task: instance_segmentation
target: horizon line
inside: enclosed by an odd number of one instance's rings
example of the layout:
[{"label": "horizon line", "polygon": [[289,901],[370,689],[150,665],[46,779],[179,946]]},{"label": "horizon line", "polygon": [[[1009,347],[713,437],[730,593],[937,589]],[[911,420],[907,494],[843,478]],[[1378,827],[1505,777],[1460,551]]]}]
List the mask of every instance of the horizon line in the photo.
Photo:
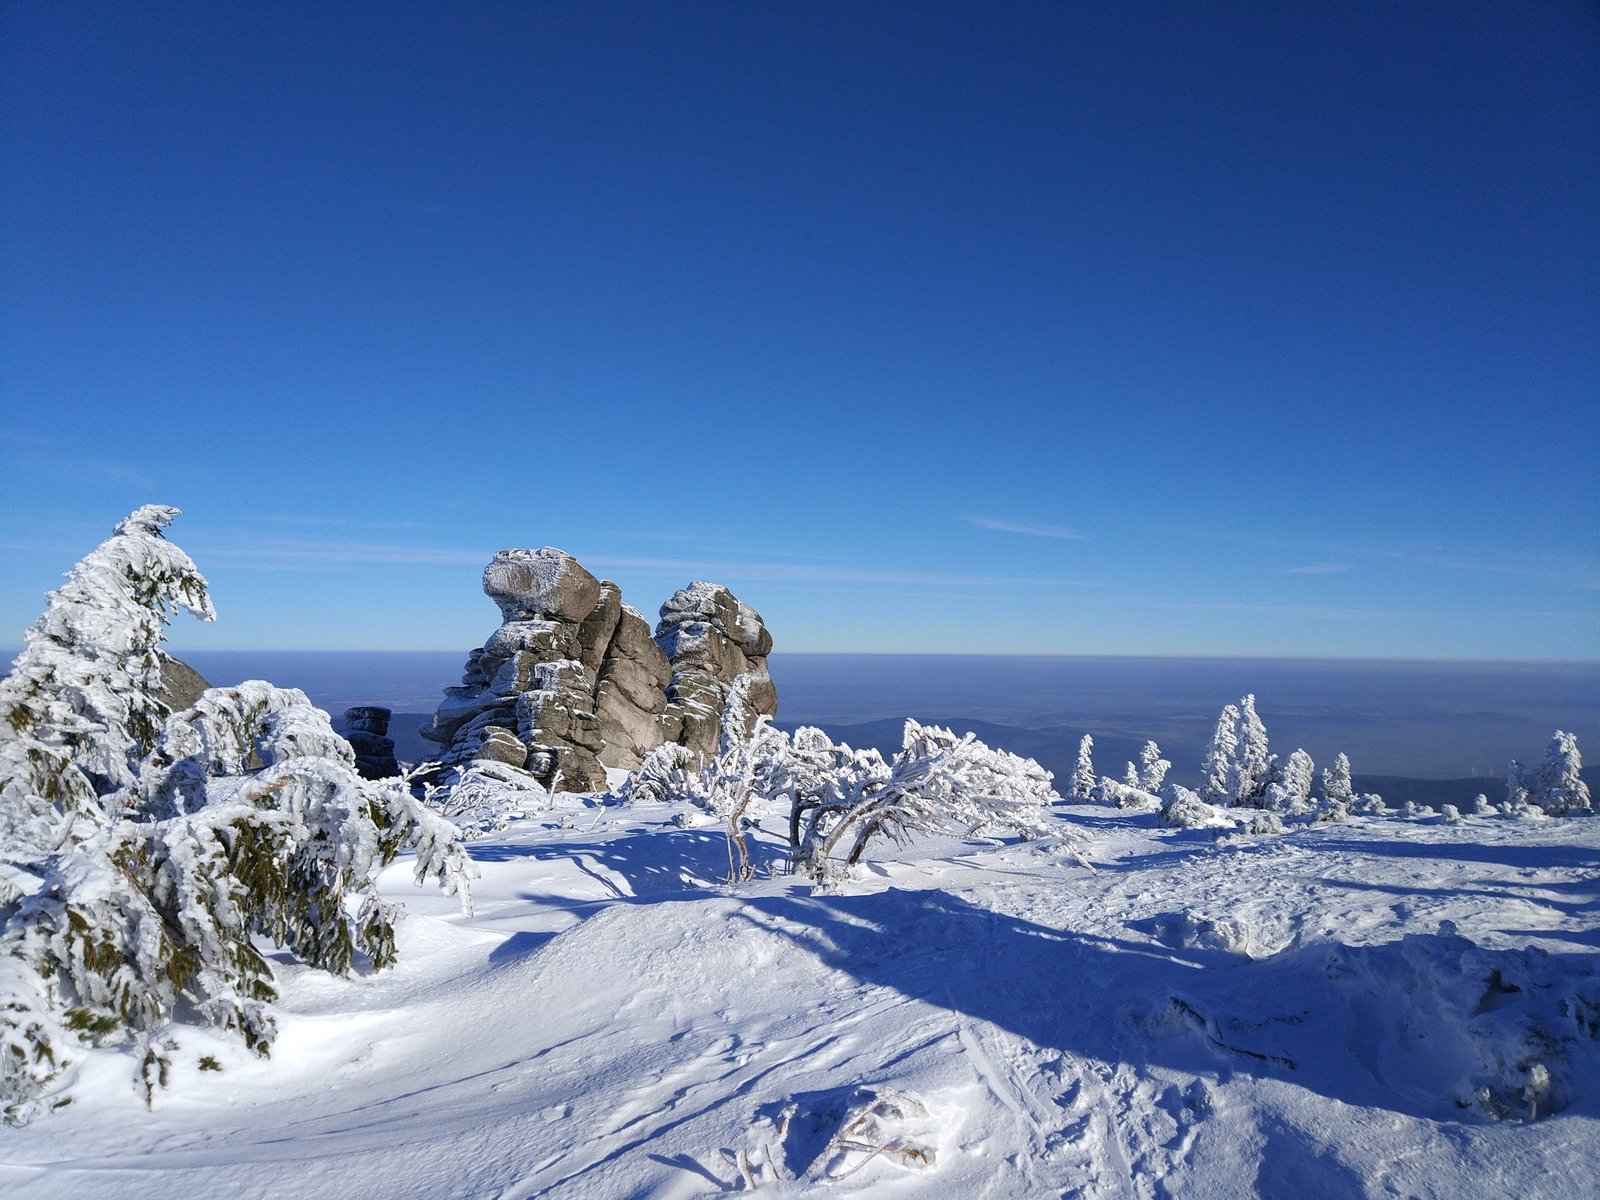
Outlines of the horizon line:
[{"label": "horizon line", "polygon": [[[1085,651],[1032,652],[967,650],[775,650],[768,654],[789,657],[1003,658],[1008,659],[1075,659],[1289,661],[1364,663],[1454,663],[1458,664],[1600,666],[1600,658],[1575,658],[1453,655],[1449,656],[1404,655],[1235,652],[1183,652]],[[387,648],[195,647],[179,653],[166,649],[173,657],[182,657],[182,653],[275,654],[469,654],[475,646]],[[0,653],[12,657],[23,649],[0,647]]]}]

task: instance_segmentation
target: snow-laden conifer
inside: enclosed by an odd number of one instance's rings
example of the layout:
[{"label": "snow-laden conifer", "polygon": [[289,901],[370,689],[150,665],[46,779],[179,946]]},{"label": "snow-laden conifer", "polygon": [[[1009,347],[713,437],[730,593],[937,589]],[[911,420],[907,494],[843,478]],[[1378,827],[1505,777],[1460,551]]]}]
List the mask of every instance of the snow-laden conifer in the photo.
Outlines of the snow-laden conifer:
[{"label": "snow-laden conifer", "polygon": [[1297,748],[1276,772],[1263,797],[1262,807],[1291,816],[1305,815],[1312,811],[1311,793],[1315,777],[1313,760],[1305,750]]},{"label": "snow-laden conifer", "polygon": [[1200,795],[1208,804],[1223,806],[1233,803],[1237,776],[1239,745],[1238,729],[1240,714],[1238,707],[1227,703],[1220,713],[1202,765],[1203,781]]},{"label": "snow-laden conifer", "polygon": [[1093,741],[1091,734],[1084,734],[1080,741],[1070,788],[1071,799],[1081,802],[1088,802],[1093,799],[1098,780],[1092,759]]},{"label": "snow-laden conifer", "polygon": [[1276,767],[1276,760],[1270,752],[1266,730],[1255,709],[1255,695],[1249,693],[1240,700],[1239,749],[1237,780],[1233,803],[1262,807]]},{"label": "snow-laden conifer", "polygon": [[1528,785],[1529,781],[1523,764],[1518,759],[1511,759],[1508,765],[1506,780],[1507,798],[1501,810],[1509,814],[1519,814],[1525,811],[1531,795]]},{"label": "snow-laden conifer", "polygon": [[1594,811],[1589,789],[1581,775],[1582,762],[1575,734],[1557,730],[1547,749],[1545,758],[1537,773],[1533,799],[1547,814],[1558,815]]},{"label": "snow-laden conifer", "polygon": [[12,869],[0,872],[0,903],[27,887],[31,870],[73,837],[72,824],[81,818],[91,829],[107,817],[106,798],[132,782],[135,765],[154,742],[169,711],[161,698],[161,673],[168,656],[159,648],[169,615],[183,608],[203,620],[215,619],[205,580],[189,557],[161,534],[179,509],[149,504],[128,515],[109,538],[72,568],[65,583],[47,596],[48,608],[26,635],[25,647],[0,685],[0,856]]},{"label": "snow-laden conifer", "polygon": [[1270,754],[1266,731],[1256,712],[1254,694],[1246,694],[1237,705],[1227,704],[1221,712],[1203,764],[1203,798],[1214,805],[1263,807],[1277,767],[1276,758]]},{"label": "snow-laden conifer", "polygon": [[1350,763],[1347,754],[1341,751],[1337,753],[1332,765],[1322,772],[1322,797],[1328,806],[1339,806],[1347,810],[1354,797]]},{"label": "snow-laden conifer", "polygon": [[1172,764],[1162,757],[1158,744],[1152,740],[1147,740],[1141,750],[1137,786],[1146,793],[1159,794],[1164,784]]},{"label": "snow-laden conifer", "polygon": [[140,1083],[147,1091],[166,1079],[163,1029],[184,1014],[234,1031],[264,1054],[276,1030],[268,1004],[275,994],[270,965],[254,939],[287,949],[311,965],[343,974],[360,958],[379,968],[393,959],[393,909],[378,896],[371,873],[405,848],[416,850],[416,879],[436,877],[469,908],[465,885],[470,869],[455,828],[416,800],[401,780],[365,781],[355,771],[352,751],[302,693],[257,682],[207,692],[186,712],[168,716],[159,695],[163,614],[176,604],[210,617],[203,582],[187,557],[159,537],[175,510],[151,505],[118,526],[117,535],[85,559],[56,594],[0,696],[6,707],[0,821],[13,837],[0,845],[14,885],[0,933],[0,1104],[8,1121],[25,1120],[75,1057],[78,1042],[134,1045]]}]

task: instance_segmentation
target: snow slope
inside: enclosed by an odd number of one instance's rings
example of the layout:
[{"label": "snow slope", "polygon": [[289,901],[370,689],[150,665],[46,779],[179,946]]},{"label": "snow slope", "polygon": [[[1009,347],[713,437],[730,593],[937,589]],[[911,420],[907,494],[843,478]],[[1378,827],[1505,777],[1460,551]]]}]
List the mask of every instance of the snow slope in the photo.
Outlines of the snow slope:
[{"label": "snow slope", "polygon": [[[694,1197],[759,1185],[769,1195],[924,1196],[1578,1196],[1595,1194],[1600,1138],[1600,820],[1368,819],[1240,841],[1156,828],[1152,814],[1063,806],[1061,818],[1094,833],[1088,869],[1053,842],[921,842],[882,859],[830,894],[780,874],[728,889],[725,840],[711,824],[678,826],[666,808],[618,808],[562,797],[555,808],[474,845],[476,915],[465,919],[449,898],[410,888],[410,865],[397,862],[380,882],[408,907],[393,970],[344,980],[284,963],[281,1037],[266,1061],[211,1030],[181,1026],[172,1086],[146,1112],[130,1088],[131,1059],[108,1052],[88,1056],[75,1103],[0,1137],[0,1193],[18,1197]],[[762,833],[757,850],[777,863],[778,838]]]}]

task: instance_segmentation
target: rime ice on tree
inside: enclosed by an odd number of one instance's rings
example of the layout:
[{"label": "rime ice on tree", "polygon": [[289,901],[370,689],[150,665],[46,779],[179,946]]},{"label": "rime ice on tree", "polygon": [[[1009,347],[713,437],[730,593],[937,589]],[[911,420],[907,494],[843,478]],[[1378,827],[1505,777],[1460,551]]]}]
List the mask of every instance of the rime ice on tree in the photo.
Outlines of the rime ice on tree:
[{"label": "rime ice on tree", "polygon": [[416,849],[418,881],[432,875],[461,896],[470,869],[456,829],[413,798],[401,780],[369,782],[356,775],[352,751],[302,693],[257,682],[205,692],[191,709],[171,716],[160,696],[164,614],[179,606],[211,619],[205,583],[188,557],[160,537],[177,509],[147,505],[119,525],[114,536],[77,565],[32,632],[10,678],[0,683],[0,711],[10,732],[0,744],[0,878],[9,906],[0,936],[0,1108],[9,1122],[29,1119],[46,1089],[68,1085],[75,1044],[132,1044],[145,1096],[167,1080],[164,1030],[182,1010],[232,1031],[263,1054],[274,1036],[272,968],[253,940],[262,936],[314,966],[343,974],[360,956],[379,968],[394,958],[393,909],[378,897],[371,872],[404,848]]}]

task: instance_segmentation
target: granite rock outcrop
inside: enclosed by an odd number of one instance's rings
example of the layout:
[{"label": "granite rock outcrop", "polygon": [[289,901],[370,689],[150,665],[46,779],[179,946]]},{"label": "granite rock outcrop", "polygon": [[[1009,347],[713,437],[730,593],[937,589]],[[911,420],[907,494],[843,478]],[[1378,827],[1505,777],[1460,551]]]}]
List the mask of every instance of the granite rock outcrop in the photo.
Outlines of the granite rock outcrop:
[{"label": "granite rock outcrop", "polygon": [[755,713],[776,714],[777,697],[765,661],[773,642],[758,613],[719,585],[696,581],[667,600],[654,635],[644,615],[624,603],[616,583],[597,578],[563,550],[546,548],[499,551],[484,570],[483,588],[501,610],[502,624],[467,659],[461,684],[450,688],[423,736],[440,744],[443,764],[463,766],[479,760],[522,769],[553,790],[592,791],[605,788],[605,768],[633,770],[650,750],[666,742],[679,742],[701,757],[713,751],[734,679],[751,674],[748,688]]}]

